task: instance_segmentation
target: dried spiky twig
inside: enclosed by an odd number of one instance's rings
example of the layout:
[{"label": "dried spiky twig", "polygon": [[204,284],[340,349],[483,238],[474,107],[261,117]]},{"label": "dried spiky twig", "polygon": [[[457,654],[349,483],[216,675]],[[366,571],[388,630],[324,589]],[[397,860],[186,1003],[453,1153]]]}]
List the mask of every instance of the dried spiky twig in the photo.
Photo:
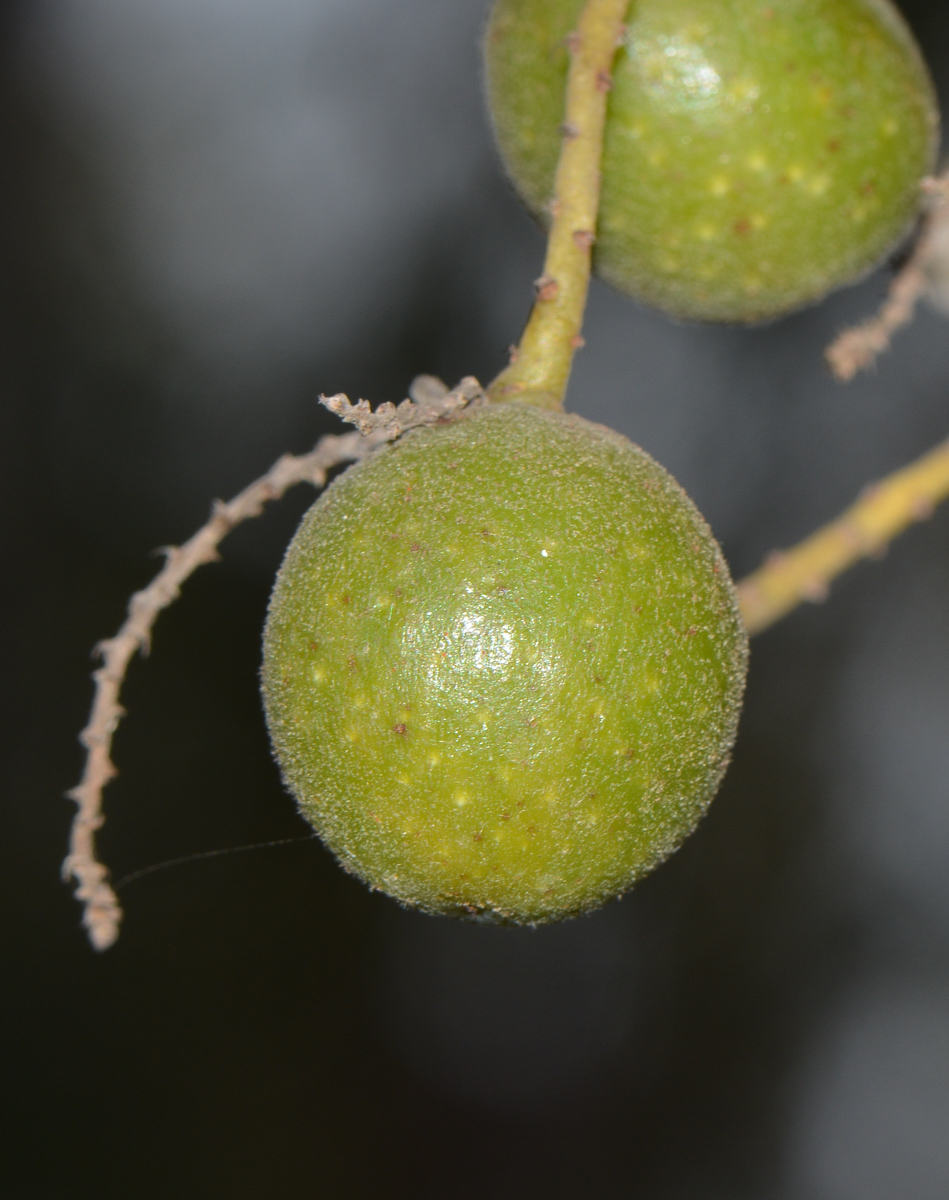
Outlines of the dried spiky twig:
[{"label": "dried spiky twig", "polygon": [[126,618],[116,635],[95,647],[103,665],[94,672],[95,692],[89,720],[79,739],[88,751],[81,782],[67,794],[77,805],[62,876],[76,881],[75,897],[84,905],[83,923],[94,948],[103,951],[117,940],[122,911],[105,866],[95,858],[95,831],[103,825],[102,791],[117,772],[111,758],[112,739],[124,712],[118,697],[130,662],[137,651],[148,653],[152,629],[159,613],[175,601],[184,582],[197,568],[218,558],[218,545],[234,527],[260,514],[268,502],[281,498],[288,489],[303,481],[322,488],[332,467],[360,459],[412,427],[446,421],[467,406],[485,399],[477,380],[467,377],[452,391],[431,377],[421,376],[410,389],[411,398],[398,406],[384,404],[373,414],[364,400],[353,406],[344,395],[321,399],[325,405],[360,432],[322,437],[312,452],[301,456],[284,455],[261,477],[227,503],[215,502],[210,520],[183,545],[164,549],[165,564],[147,587],[130,598]]},{"label": "dried spiky twig", "polygon": [[849,382],[859,371],[872,365],[878,356],[888,348],[894,332],[912,320],[917,303],[933,286],[932,271],[937,254],[944,252],[946,235],[949,230],[949,174],[923,180],[923,190],[929,198],[929,205],[913,252],[891,283],[887,298],[876,315],[867,321],[840,334],[824,353],[836,379]]},{"label": "dried spiky twig", "polygon": [[483,402],[485,398],[482,388],[474,377],[465,377],[451,392],[442,381],[432,376],[422,375],[413,380],[410,390],[410,398],[403,401],[397,406],[389,402],[383,403],[373,412],[367,400],[359,400],[354,406],[344,394],[321,398],[321,403],[346,423],[355,425],[363,436],[385,441],[394,440],[409,429],[421,425],[429,425],[448,419],[467,406]]}]

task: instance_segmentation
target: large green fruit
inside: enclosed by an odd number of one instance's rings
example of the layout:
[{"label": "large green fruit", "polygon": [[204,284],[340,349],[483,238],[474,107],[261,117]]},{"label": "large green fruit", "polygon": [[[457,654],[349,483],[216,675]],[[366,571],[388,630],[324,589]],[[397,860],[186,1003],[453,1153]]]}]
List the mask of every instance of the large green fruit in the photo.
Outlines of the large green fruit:
[{"label": "large green fruit", "polygon": [[[919,208],[919,181],[932,168],[938,124],[933,88],[912,37],[890,0],[632,0],[624,40],[616,58],[606,126],[595,268],[609,283],[683,318],[755,321],[786,312],[860,276],[877,263],[907,230]],[[575,26],[583,0],[496,0],[485,44],[489,98],[501,154],[520,195],[541,220],[552,191],[563,117],[567,59],[564,38]]]},{"label": "large green fruit", "polygon": [[520,404],[497,404],[474,410],[448,426],[418,430],[340,476],[307,513],[291,545],[275,585],[264,638],[263,692],[271,736],[286,782],[308,818],[348,870],[406,903],[431,911],[476,913],[492,918],[540,923],[586,910],[622,891],[675,849],[699,819],[720,783],[735,733],[746,666],[746,639],[726,565],[706,524],[676,482],[640,449],[613,432],[580,419]]}]

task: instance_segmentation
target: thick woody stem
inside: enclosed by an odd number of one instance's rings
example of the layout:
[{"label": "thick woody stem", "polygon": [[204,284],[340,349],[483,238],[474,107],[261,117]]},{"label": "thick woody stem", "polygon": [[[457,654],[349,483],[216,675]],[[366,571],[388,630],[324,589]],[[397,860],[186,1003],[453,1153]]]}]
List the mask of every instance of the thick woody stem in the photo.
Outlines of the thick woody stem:
[{"label": "thick woody stem", "polygon": [[866,489],[859,499],[843,514],[789,551],[772,554],[758,570],[738,584],[740,606],[749,634],[761,632],[805,600],[820,601],[827,596],[831,581],[862,558],[879,556],[890,541],[910,525],[931,515],[936,505],[949,496],[949,440],[934,448],[915,462]]},{"label": "thick woody stem", "polygon": [[919,299],[925,294],[930,284],[929,270],[934,256],[941,244],[944,227],[949,223],[949,204],[946,199],[949,188],[949,175],[923,180],[923,190],[929,198],[930,210],[926,213],[913,253],[891,282],[887,298],[876,315],[865,322],[840,334],[825,352],[825,357],[835,377],[842,382],[849,381],[862,370],[872,366],[879,355],[888,349],[893,336],[901,327],[911,322]]},{"label": "thick woody stem", "polygon": [[469,404],[483,402],[484,396],[476,380],[468,377],[451,392],[439,381],[423,376],[413,382],[412,399],[397,406],[385,404],[372,414],[364,400],[353,406],[344,395],[321,399],[326,407],[360,430],[340,436],[327,435],[305,456],[284,455],[270,470],[227,503],[216,502],[210,520],[182,546],[165,548],[165,565],[148,586],[130,598],[126,619],[116,635],[96,647],[103,665],[93,673],[95,692],[89,720],[79,739],[88,752],[81,782],[67,794],[78,805],[71,831],[68,855],[63,864],[63,878],[76,880],[75,896],[84,906],[83,922],[94,949],[105,950],[117,940],[122,911],[105,866],[96,859],[95,834],[103,823],[102,792],[117,772],[110,755],[114,734],[125,712],[118,700],[129,664],[136,652],[148,653],[153,626],[159,614],[177,599],[182,585],[199,566],[216,560],[219,543],[237,525],[260,514],[268,502],[280,499],[289,488],[305,481],[318,488],[325,486],[328,472],[338,465],[358,460],[413,426],[443,422]]},{"label": "thick woody stem", "polygon": [[556,172],[554,196],[550,204],[551,222],[543,273],[535,285],[535,302],[524,332],[510,364],[487,389],[490,400],[520,399],[550,409],[562,409],[574,352],[582,344],[581,329],[588,288],[600,193],[600,161],[612,66],[630,0],[587,0],[574,33],[567,39],[570,56],[564,122],[561,128],[563,142]]}]

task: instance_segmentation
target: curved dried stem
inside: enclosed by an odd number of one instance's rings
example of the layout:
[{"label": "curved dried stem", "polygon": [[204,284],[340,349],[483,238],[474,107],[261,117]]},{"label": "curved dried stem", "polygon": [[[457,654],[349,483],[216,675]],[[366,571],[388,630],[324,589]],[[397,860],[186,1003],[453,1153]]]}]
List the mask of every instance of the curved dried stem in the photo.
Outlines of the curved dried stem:
[{"label": "curved dried stem", "polygon": [[468,377],[451,392],[440,381],[421,376],[410,390],[413,398],[397,406],[385,404],[373,414],[364,400],[352,405],[344,395],[321,399],[324,405],[360,431],[322,437],[312,452],[301,456],[283,455],[268,472],[226,503],[215,502],[210,520],[183,545],[164,549],[165,564],[149,585],[131,597],[126,618],[116,635],[95,647],[103,665],[94,672],[95,692],[89,720],[79,739],[87,751],[81,782],[67,794],[78,805],[70,833],[69,852],[62,867],[64,879],[76,881],[75,896],[84,906],[83,922],[94,949],[105,950],[117,940],[122,911],[105,866],[96,858],[95,833],[103,824],[102,792],[117,772],[111,758],[112,740],[125,711],[118,700],[127,669],[136,652],[148,653],[153,626],[159,614],[176,600],[183,584],[201,565],[217,560],[220,541],[239,524],[260,514],[268,502],[281,498],[289,488],[304,482],[323,488],[331,468],[360,459],[413,426],[443,422],[468,405],[485,400],[478,381]]},{"label": "curved dried stem", "polygon": [[835,377],[844,382],[851,380],[858,372],[873,365],[879,355],[888,349],[894,333],[912,320],[919,300],[925,295],[931,284],[930,270],[949,223],[949,175],[923,180],[923,190],[929,198],[929,208],[924,218],[916,244],[910,257],[891,282],[887,298],[876,315],[867,321],[840,334],[825,352],[825,357]]},{"label": "curved dried stem", "polygon": [[910,525],[929,517],[937,504],[949,497],[949,441],[945,441],[908,466],[867,488],[854,504],[839,517],[788,551],[772,554],[758,570],[738,584],[740,606],[749,634],[761,632],[804,601],[821,601],[827,596],[832,580],[863,557],[879,557],[889,542]]},{"label": "curved dried stem", "polygon": [[535,303],[518,347],[512,353],[512,362],[488,387],[492,401],[528,397],[530,403],[561,410],[575,350],[582,345],[581,329],[587,294],[600,194],[600,164],[608,94],[614,57],[620,40],[630,0],[586,0],[576,31],[567,39],[570,57],[564,121],[561,127],[563,143],[556,170],[554,196],[550,204],[551,222],[543,271],[535,286]]}]

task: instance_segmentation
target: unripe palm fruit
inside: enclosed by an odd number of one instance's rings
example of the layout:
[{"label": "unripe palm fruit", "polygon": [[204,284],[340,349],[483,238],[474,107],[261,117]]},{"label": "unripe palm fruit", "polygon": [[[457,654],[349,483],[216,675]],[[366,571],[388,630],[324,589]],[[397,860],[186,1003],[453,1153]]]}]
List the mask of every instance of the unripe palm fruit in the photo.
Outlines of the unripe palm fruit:
[{"label": "unripe palm fruit", "polygon": [[535,923],[580,913],[621,892],[675,849],[696,823],[719,786],[735,733],[746,668],[746,639],[726,565],[707,525],[673,478],[626,438],[578,418],[513,402],[473,409],[450,425],[416,430],[338,477],[304,517],[276,580],[264,636],[263,692],[270,734],[285,780],[304,814],[348,870],[406,904],[434,912],[478,914],[488,919]]},{"label": "unripe palm fruit", "polygon": [[[769,318],[803,305],[865,274],[905,233],[919,210],[920,180],[932,167],[939,121],[932,86],[912,35],[888,0],[635,0],[614,66],[602,162],[602,193],[594,269],[614,286],[680,317],[749,322]],[[486,37],[488,99],[503,160],[520,196],[541,220],[551,196],[560,143],[568,60],[564,39],[575,27],[583,0],[496,0]]]}]

